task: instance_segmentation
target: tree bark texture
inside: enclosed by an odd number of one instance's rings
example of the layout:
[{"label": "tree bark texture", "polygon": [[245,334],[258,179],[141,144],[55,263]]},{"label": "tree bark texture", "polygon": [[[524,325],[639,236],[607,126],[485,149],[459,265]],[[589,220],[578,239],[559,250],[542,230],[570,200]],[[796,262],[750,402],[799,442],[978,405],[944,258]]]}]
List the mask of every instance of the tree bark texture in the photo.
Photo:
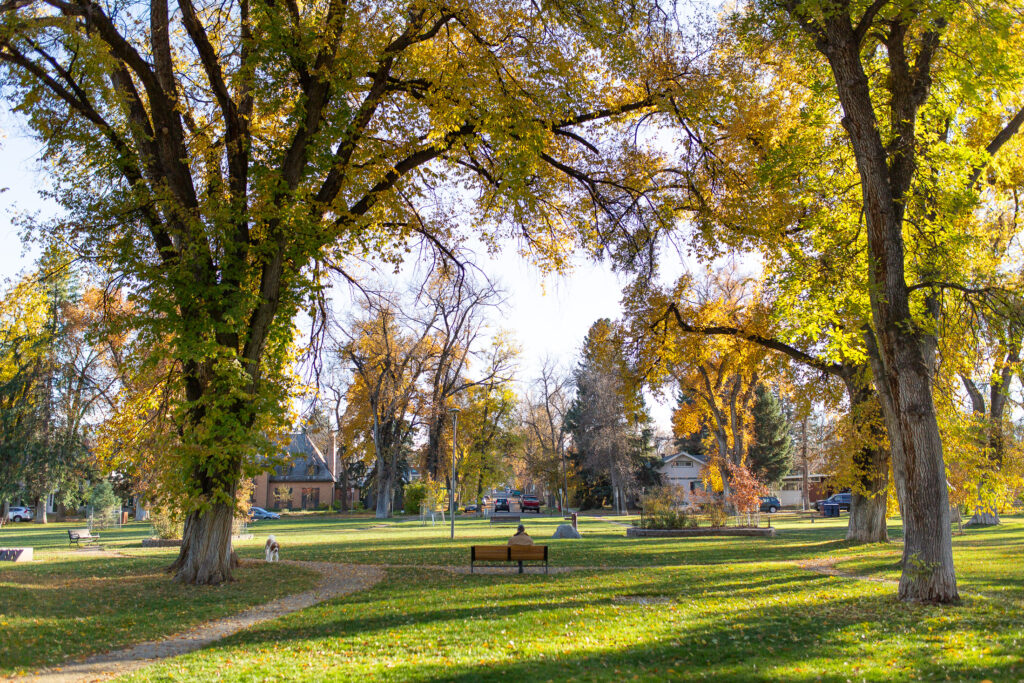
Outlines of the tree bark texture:
[{"label": "tree bark texture", "polygon": [[888,85],[892,97],[893,141],[888,152],[875,117],[869,83],[860,58],[860,40],[848,14],[838,12],[824,19],[817,44],[830,63],[844,115],[843,124],[849,136],[859,171],[868,241],[871,306],[876,339],[873,369],[892,446],[893,469],[904,515],[905,554],[898,595],[902,600],[944,603],[958,600],[952,555],[950,516],[941,440],[932,395],[933,345],[910,313],[909,289],[905,279],[905,249],[902,232],[905,206],[903,201],[914,174],[913,146],[915,117],[927,94],[932,38],[927,34],[920,38],[921,47],[912,79],[902,48],[903,33],[892,26],[890,36],[889,60],[896,65]]},{"label": "tree bark texture", "polygon": [[185,521],[181,548],[178,558],[168,568],[168,572],[173,572],[175,580],[194,585],[217,585],[232,579],[232,570],[234,563],[231,539],[234,510],[232,504],[214,503],[206,511],[193,511],[188,514]]}]

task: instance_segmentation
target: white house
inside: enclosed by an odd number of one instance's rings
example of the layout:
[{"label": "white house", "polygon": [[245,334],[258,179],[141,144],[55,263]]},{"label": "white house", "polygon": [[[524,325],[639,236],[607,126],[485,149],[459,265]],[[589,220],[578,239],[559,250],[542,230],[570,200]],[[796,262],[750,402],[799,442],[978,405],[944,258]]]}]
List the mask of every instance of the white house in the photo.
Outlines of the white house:
[{"label": "white house", "polygon": [[687,503],[692,502],[690,494],[695,491],[704,491],[704,486],[699,473],[706,464],[706,460],[698,456],[683,452],[679,452],[665,457],[658,469],[667,485],[678,487],[684,494]]},{"label": "white house", "polygon": [[[708,462],[699,456],[683,452],[665,456],[658,470],[662,475],[666,484],[680,488],[684,493],[687,503],[693,502],[689,494],[695,491],[704,491],[704,486],[699,473]],[[769,493],[777,496],[784,507],[800,507],[802,503],[803,478],[801,472],[797,467],[792,472],[784,477],[780,486]],[[827,475],[813,473],[808,476],[809,498],[811,502],[825,497]]]},{"label": "white house", "polygon": [[[799,468],[795,468],[784,477],[780,486],[770,492],[777,497],[783,507],[801,507],[803,496],[803,474]],[[811,504],[818,499],[826,497],[827,490],[826,485],[827,475],[812,472],[808,476],[808,497]]]}]

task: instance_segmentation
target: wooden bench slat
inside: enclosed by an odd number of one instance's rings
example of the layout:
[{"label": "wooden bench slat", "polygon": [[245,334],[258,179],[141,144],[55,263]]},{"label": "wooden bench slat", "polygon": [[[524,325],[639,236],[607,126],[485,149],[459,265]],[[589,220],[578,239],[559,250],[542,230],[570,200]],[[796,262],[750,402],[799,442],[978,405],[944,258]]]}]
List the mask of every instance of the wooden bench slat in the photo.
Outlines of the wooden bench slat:
[{"label": "wooden bench slat", "polygon": [[547,560],[547,546],[536,546],[514,545],[510,547],[510,560],[514,561],[523,560]]},{"label": "wooden bench slat", "polygon": [[508,546],[474,546],[473,553],[474,560],[502,560],[506,561],[509,559],[508,552]]}]

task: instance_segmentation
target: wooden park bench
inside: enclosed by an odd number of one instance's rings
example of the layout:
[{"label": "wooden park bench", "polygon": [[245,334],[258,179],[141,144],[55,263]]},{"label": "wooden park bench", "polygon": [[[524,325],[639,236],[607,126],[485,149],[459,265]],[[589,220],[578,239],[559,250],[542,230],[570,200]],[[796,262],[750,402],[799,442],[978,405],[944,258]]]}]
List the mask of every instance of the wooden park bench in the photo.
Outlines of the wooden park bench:
[{"label": "wooden park bench", "polygon": [[546,575],[548,571],[548,545],[504,545],[502,546],[471,546],[471,573],[473,573],[476,562],[486,561],[495,562],[518,562],[518,573],[523,574],[523,561],[543,561]]},{"label": "wooden park bench", "polygon": [[80,546],[81,541],[93,542],[98,543],[99,539],[99,535],[94,535],[87,529],[68,529],[69,541],[69,546],[73,543]]},{"label": "wooden park bench", "polygon": [[515,523],[517,524],[521,522],[521,516],[517,514],[497,513],[490,517],[490,524]]}]

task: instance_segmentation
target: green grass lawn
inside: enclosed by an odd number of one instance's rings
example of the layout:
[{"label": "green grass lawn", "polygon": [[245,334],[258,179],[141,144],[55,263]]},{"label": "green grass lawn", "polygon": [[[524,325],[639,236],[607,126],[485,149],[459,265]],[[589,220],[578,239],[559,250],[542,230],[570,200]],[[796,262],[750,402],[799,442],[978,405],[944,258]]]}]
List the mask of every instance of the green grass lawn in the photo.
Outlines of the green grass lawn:
[{"label": "green grass lawn", "polygon": [[18,671],[57,664],[72,658],[163,637],[190,627],[312,586],[316,579],[315,573],[283,565],[255,565],[241,567],[236,573],[236,581],[221,587],[187,588],[171,581],[163,569],[175,558],[175,549],[142,549],[139,541],[150,534],[148,524],[132,524],[120,529],[100,532],[105,547],[129,553],[131,557],[105,557],[68,548],[67,528],[81,528],[80,524],[9,525],[0,530],[0,547],[33,546],[36,562],[21,564],[0,563],[0,671],[1,677]]},{"label": "green grass lawn", "polygon": [[[557,517],[523,517],[527,531],[535,540],[550,545],[551,565],[594,567],[637,567],[801,559],[846,553],[852,547],[843,539],[847,518],[818,520],[814,523],[790,517],[774,524],[781,527],[775,539],[761,538],[626,539],[622,518],[608,516],[598,519],[584,517],[578,522],[582,540],[555,540],[550,538],[562,520]],[[400,521],[306,516],[259,522],[250,527],[256,538],[236,545],[241,557],[260,557],[266,535],[273,533],[282,545],[282,557],[305,560],[411,565],[468,565],[469,545],[503,543],[515,532],[515,524],[495,525],[474,518],[457,520],[455,544],[449,538],[449,525],[440,523],[423,525],[419,520]],[[899,537],[899,525],[895,522],[889,530],[894,537]]]},{"label": "green grass lawn", "polygon": [[[846,518],[815,522],[779,517],[780,534],[775,539],[627,539],[610,518],[581,520],[582,541],[550,540],[552,564],[604,568],[558,575],[453,575],[427,566],[468,563],[468,545],[503,542],[514,530],[475,520],[458,520],[454,545],[445,526],[423,526],[420,522],[297,518],[259,524],[256,541],[274,532],[286,557],[397,565],[377,588],[304,611],[236,636],[212,648],[136,673],[130,680],[204,679],[220,674],[230,680],[293,679],[318,680],[466,681],[522,678],[542,680],[658,680],[700,677],[719,680],[985,680],[1024,679],[1024,604],[1018,558],[1024,538],[1022,519],[1012,518],[999,530],[973,530],[955,539],[965,602],[954,608],[908,606],[895,602],[893,585],[822,576],[798,568],[794,560],[834,556],[844,565],[887,568],[899,558],[900,544],[856,546],[843,541]],[[548,539],[560,519],[524,519],[535,540]],[[241,546],[242,555],[256,556],[257,542]]]},{"label": "green grass lawn", "polygon": [[[844,571],[894,577],[901,544],[854,546],[843,541],[846,518],[814,522],[777,517],[777,538],[626,539],[615,518],[581,519],[582,541],[549,540],[559,518],[529,518],[524,522],[535,539],[551,546],[552,565],[587,568],[564,574],[463,575],[434,569],[430,565],[467,565],[470,544],[503,543],[515,529],[466,518],[457,521],[455,542],[448,540],[448,525],[307,514],[252,526],[256,538],[237,544],[242,557],[258,558],[266,535],[272,532],[282,544],[282,558],[392,565],[385,580],[371,590],[341,598],[250,629],[202,651],[141,670],[126,680],[331,680],[468,681],[504,679],[607,681],[705,678],[717,680],[967,680],[1018,681],[1024,679],[1024,518],[1008,517],[1001,528],[970,530],[954,540],[963,603],[952,608],[898,604],[892,584],[824,576],[801,569],[796,561],[830,556]],[[137,549],[130,561],[153,561]]]}]

